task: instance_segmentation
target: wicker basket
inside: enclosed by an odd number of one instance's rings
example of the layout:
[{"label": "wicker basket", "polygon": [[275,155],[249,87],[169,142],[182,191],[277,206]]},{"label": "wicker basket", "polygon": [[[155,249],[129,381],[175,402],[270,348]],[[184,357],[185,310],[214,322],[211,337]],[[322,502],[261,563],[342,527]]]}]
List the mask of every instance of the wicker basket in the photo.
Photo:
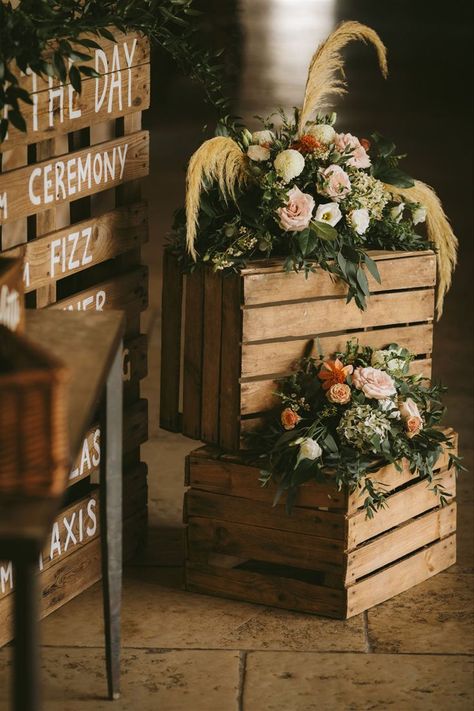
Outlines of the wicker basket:
[{"label": "wicker basket", "polygon": [[66,391],[67,369],[55,358],[31,343],[24,337],[0,325],[0,495],[56,496],[65,488],[68,468],[68,456],[66,410]]},{"label": "wicker basket", "polygon": [[6,258],[0,256],[0,323],[7,327],[13,331],[23,331],[24,325],[24,306],[23,265],[21,259]]}]

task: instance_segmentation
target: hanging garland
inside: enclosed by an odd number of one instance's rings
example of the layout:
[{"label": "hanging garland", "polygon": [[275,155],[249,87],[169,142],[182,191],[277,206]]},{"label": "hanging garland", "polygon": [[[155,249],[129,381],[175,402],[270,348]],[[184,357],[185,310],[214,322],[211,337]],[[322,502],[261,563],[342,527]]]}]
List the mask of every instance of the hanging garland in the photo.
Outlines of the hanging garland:
[{"label": "hanging garland", "polygon": [[32,103],[29,93],[19,85],[17,69],[25,72],[29,70],[43,77],[53,77],[64,83],[69,81],[80,94],[82,78],[99,76],[93,68],[84,64],[91,59],[90,50],[101,49],[100,40],[114,40],[114,30],[126,33],[133,31],[141,32],[166,51],[187,76],[202,84],[207,100],[222,117],[228,108],[222,85],[222,69],[217,59],[218,55],[200,48],[196,40],[197,24],[192,20],[200,14],[193,6],[192,0],[21,0],[14,8],[11,2],[0,2],[0,117],[0,142],[4,139],[10,123],[21,131],[26,131],[26,125],[22,112],[22,103]]}]

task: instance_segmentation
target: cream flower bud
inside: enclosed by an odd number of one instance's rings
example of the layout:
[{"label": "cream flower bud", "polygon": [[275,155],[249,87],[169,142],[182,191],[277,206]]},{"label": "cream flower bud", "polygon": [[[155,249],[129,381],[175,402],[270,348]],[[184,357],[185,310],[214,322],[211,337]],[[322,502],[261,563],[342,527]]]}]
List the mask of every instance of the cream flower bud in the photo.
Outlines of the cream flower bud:
[{"label": "cream flower bud", "polygon": [[394,207],[390,210],[390,217],[397,222],[400,222],[402,218],[404,209],[405,209],[405,203],[401,202],[401,203]]},{"label": "cream flower bud", "polygon": [[325,222],[331,226],[335,226],[339,222],[342,217],[342,214],[338,204],[334,202],[323,204],[318,206],[315,216],[315,220],[322,222]]},{"label": "cream flower bud", "polygon": [[423,206],[419,206],[419,207],[415,209],[412,215],[412,220],[414,225],[425,222],[427,215],[427,211],[425,207]]},{"label": "cream flower bud", "polygon": [[259,130],[261,131],[256,131],[252,133],[251,137],[252,143],[260,145],[264,145],[268,147],[266,144],[272,143],[275,139],[275,134],[270,130]]},{"label": "cream flower bud", "polygon": [[366,232],[369,226],[370,220],[369,211],[365,208],[361,208],[352,211],[349,215],[349,220],[350,224],[353,228],[357,234],[362,235]]},{"label": "cream flower bud", "polygon": [[286,184],[296,177],[301,174],[305,166],[305,160],[302,154],[293,149],[286,149],[277,155],[274,161],[274,166],[277,173],[283,180]]},{"label": "cream flower bud", "polygon": [[305,459],[314,460],[322,456],[322,450],[319,444],[314,440],[306,437],[300,445],[299,454],[299,459]]}]

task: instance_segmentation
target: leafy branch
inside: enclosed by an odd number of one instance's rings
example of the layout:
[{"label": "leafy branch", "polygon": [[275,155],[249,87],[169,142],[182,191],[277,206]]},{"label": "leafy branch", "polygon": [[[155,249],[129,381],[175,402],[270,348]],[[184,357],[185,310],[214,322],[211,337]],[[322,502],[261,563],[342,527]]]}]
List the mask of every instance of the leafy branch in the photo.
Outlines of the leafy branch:
[{"label": "leafy branch", "polygon": [[133,31],[141,32],[166,51],[187,76],[202,84],[207,100],[223,120],[227,120],[229,103],[222,85],[222,69],[218,58],[220,53],[213,53],[200,47],[197,38],[199,27],[195,20],[200,13],[193,6],[193,0],[21,0],[16,8],[9,2],[0,2],[0,117],[0,142],[4,139],[10,123],[21,131],[27,130],[22,110],[22,103],[32,103],[29,94],[19,85],[18,70],[32,72],[43,78],[53,77],[64,83],[69,81],[76,91],[80,93],[83,78],[98,76],[97,72],[85,63],[92,59],[91,50],[100,49],[102,40],[115,41],[114,30],[126,33]]}]

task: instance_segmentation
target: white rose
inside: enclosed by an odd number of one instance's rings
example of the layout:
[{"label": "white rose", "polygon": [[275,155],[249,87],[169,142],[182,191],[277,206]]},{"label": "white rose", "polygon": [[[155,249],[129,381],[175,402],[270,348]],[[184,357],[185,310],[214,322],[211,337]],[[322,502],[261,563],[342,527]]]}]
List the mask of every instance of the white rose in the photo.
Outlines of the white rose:
[{"label": "white rose", "polygon": [[322,450],[319,444],[315,440],[307,438],[308,439],[304,439],[300,446],[299,453],[299,459],[305,459],[314,460],[322,456]]},{"label": "white rose", "polygon": [[390,210],[390,214],[391,218],[397,222],[400,222],[402,218],[404,209],[405,207],[405,203],[401,202],[400,204],[394,207]]},{"label": "white rose", "polygon": [[427,211],[425,207],[421,206],[417,208],[413,212],[412,216],[412,220],[414,225],[425,222],[427,215]]},{"label": "white rose", "polygon": [[287,183],[302,173],[305,166],[305,160],[302,154],[293,149],[286,149],[277,155],[274,161],[274,166],[278,175]]},{"label": "white rose", "polygon": [[391,359],[387,361],[386,366],[389,371],[399,371],[403,370],[405,364],[405,360],[395,358],[391,358]]},{"label": "white rose", "polygon": [[247,154],[250,159],[257,162],[269,160],[270,156],[270,151],[268,148],[258,145],[251,145],[247,150]]},{"label": "white rose", "polygon": [[336,133],[333,127],[329,125],[325,124],[317,124],[310,127],[306,132],[320,142],[327,145],[334,142],[335,137]]},{"label": "white rose", "polygon": [[318,206],[315,216],[316,221],[325,222],[330,225],[335,226],[339,222],[342,217],[342,214],[338,204],[336,203],[326,203]]},{"label": "white rose", "polygon": [[365,208],[353,210],[349,215],[349,219],[350,223],[353,228],[359,235],[363,235],[367,230],[369,226],[370,220],[369,211]]},{"label": "white rose", "polygon": [[266,144],[272,143],[275,139],[275,134],[270,130],[259,130],[261,131],[256,131],[252,133],[252,143],[262,146],[268,147]]}]

